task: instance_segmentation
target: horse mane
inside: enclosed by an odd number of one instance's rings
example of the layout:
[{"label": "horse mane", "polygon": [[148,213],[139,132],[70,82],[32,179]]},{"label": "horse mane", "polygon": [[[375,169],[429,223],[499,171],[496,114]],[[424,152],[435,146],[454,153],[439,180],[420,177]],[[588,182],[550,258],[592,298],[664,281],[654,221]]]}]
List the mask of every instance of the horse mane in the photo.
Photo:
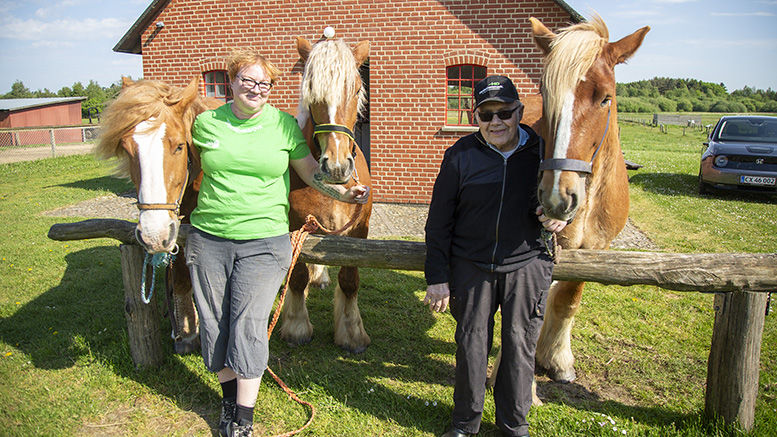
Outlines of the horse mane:
[{"label": "horse mane", "polygon": [[[161,81],[143,80],[124,87],[117,98],[106,109],[102,117],[101,130],[94,152],[100,159],[109,159],[114,157],[118,159],[115,171],[118,175],[129,176],[130,157],[122,145],[122,138],[128,133],[134,130],[137,124],[150,119],[155,119],[152,124],[157,125],[163,122],[166,117],[172,114],[170,107],[175,106],[182,98],[183,89],[173,86]],[[185,126],[191,126],[195,115],[188,110],[183,119]]]},{"label": "horse mane", "polygon": [[542,92],[546,110],[545,113],[549,120],[548,126],[555,126],[559,119],[564,99],[569,92],[575,89],[578,83],[583,80],[586,72],[590,69],[609,39],[609,32],[605,23],[599,15],[594,15],[590,21],[573,25],[560,30],[550,43],[550,51],[545,58],[545,67],[542,77],[543,90]]},{"label": "horse mane", "polygon": [[359,83],[358,100],[358,113],[363,113],[366,103],[364,88],[361,84],[361,77],[359,69],[350,47],[341,40],[324,40],[313,45],[303,70],[302,76],[299,107],[297,113],[304,116],[300,119],[306,119],[311,105],[317,103],[324,103],[328,105],[339,106],[343,103],[343,98],[349,96],[343,93],[343,89],[332,85],[341,83],[348,92]]}]

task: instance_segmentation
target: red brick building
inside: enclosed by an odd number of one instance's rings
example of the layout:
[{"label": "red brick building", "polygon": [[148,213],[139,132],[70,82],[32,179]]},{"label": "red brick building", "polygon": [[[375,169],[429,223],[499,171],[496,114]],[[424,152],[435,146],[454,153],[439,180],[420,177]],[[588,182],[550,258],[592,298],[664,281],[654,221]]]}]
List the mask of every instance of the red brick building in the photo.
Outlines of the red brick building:
[{"label": "red brick building", "polygon": [[369,90],[369,115],[359,127],[362,134],[360,145],[370,160],[375,200],[379,202],[410,203],[428,203],[443,151],[461,136],[474,130],[468,118],[473,83],[489,74],[502,74],[512,78],[521,94],[538,93],[541,70],[541,54],[532,41],[528,17],[535,16],[553,30],[582,20],[581,16],[562,0],[391,0],[361,1],[357,0],[309,1],[154,0],[115,47],[114,51],[143,55],[143,78],[165,81],[183,87],[195,76],[201,77],[202,94],[224,96],[224,57],[235,47],[254,47],[281,69],[282,75],[271,96],[269,103],[292,114],[296,111],[302,65],[296,52],[295,38],[300,35],[313,42],[320,40],[327,25],[335,28],[335,38],[342,38],[351,45],[369,39],[371,47],[368,65],[363,70],[363,79]]}]

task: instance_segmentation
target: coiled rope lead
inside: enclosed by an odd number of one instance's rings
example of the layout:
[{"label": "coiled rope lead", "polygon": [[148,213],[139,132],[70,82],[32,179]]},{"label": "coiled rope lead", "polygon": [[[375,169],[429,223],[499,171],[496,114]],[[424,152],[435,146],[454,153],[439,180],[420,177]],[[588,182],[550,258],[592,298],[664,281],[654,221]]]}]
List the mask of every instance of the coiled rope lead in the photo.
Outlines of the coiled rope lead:
[{"label": "coiled rope lead", "polygon": [[[159,253],[152,255],[147,252],[146,253],[144,260],[141,283],[141,298],[144,304],[149,304],[153,295],[155,280],[155,272],[156,268],[163,265],[166,266],[170,265],[175,259],[175,257],[178,252],[178,247],[176,244],[172,252]],[[152,266],[152,272],[151,283],[148,295],[146,295],[146,276],[149,264]]]}]

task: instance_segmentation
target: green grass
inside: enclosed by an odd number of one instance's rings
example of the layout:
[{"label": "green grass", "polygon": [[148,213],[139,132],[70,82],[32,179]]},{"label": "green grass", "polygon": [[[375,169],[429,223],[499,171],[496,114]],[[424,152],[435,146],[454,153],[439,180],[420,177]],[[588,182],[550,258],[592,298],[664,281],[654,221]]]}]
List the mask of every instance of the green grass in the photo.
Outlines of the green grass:
[{"label": "green grass", "polygon": [[[135,370],[129,355],[117,241],[108,240],[57,242],[45,237],[52,224],[83,219],[49,217],[43,212],[107,194],[125,192],[131,185],[110,175],[110,169],[87,155],[0,166],[0,278],[0,435],[212,435],[218,416],[219,387],[215,376],[204,369],[199,355],[177,356],[169,353],[160,369]],[[704,390],[713,319],[712,295],[672,292],[648,286],[619,287],[588,284],[572,334],[578,381],[562,386],[540,378],[539,391],[546,405],[533,409],[530,415],[533,436],[622,436],[718,436],[742,434],[703,420]],[[291,348],[274,335],[271,341],[271,367],[303,399],[314,404],[317,418],[303,436],[434,436],[446,431],[450,416],[455,345],[453,340],[454,322],[449,314],[433,314],[421,304],[425,287],[422,273],[363,269],[359,306],[373,345],[362,355],[347,354],[332,344],[332,288],[312,291],[308,302],[315,333],[311,344]],[[627,158],[645,166],[630,173],[631,219],[665,252],[774,252],[777,248],[776,198],[724,194],[700,197],[695,193],[702,134],[682,134],[682,129],[670,127],[668,135],[642,126],[623,124],[620,135]],[[770,436],[777,427],[777,324],[774,313],[767,318],[762,345],[760,381],[754,436]],[[267,375],[260,390],[256,417],[257,435],[278,434],[303,426],[309,411],[292,402]],[[493,401],[487,397],[481,436],[496,436]],[[164,350],[172,351],[172,341],[164,334]],[[161,331],[169,333],[169,323],[164,320]]]}]

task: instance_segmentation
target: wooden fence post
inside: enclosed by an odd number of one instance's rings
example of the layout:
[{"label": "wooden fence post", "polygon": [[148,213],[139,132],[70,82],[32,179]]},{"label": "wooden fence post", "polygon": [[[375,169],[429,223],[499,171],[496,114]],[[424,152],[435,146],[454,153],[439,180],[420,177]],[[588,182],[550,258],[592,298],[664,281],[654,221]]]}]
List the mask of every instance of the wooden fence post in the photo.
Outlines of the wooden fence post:
[{"label": "wooden fence post", "polygon": [[[125,302],[125,314],[127,322],[130,353],[136,367],[156,367],[162,364],[164,360],[161,339],[159,316],[156,299],[152,298],[149,304],[143,303],[140,292],[141,288],[142,272],[144,264],[144,250],[140,245],[120,244],[120,250]],[[147,290],[150,285],[151,275],[147,273]]]},{"label": "wooden fence post", "polygon": [[754,423],[755,404],[758,391],[760,352],[765,316],[767,293],[759,292],[729,292],[715,294],[715,317],[708,366],[705,405],[705,414],[710,418],[723,418],[727,424],[739,424],[744,430],[751,430]]},{"label": "wooden fence post", "polygon": [[55,134],[54,129],[49,129],[50,138],[50,142],[52,154],[52,158],[57,156],[55,152],[56,148]]}]

